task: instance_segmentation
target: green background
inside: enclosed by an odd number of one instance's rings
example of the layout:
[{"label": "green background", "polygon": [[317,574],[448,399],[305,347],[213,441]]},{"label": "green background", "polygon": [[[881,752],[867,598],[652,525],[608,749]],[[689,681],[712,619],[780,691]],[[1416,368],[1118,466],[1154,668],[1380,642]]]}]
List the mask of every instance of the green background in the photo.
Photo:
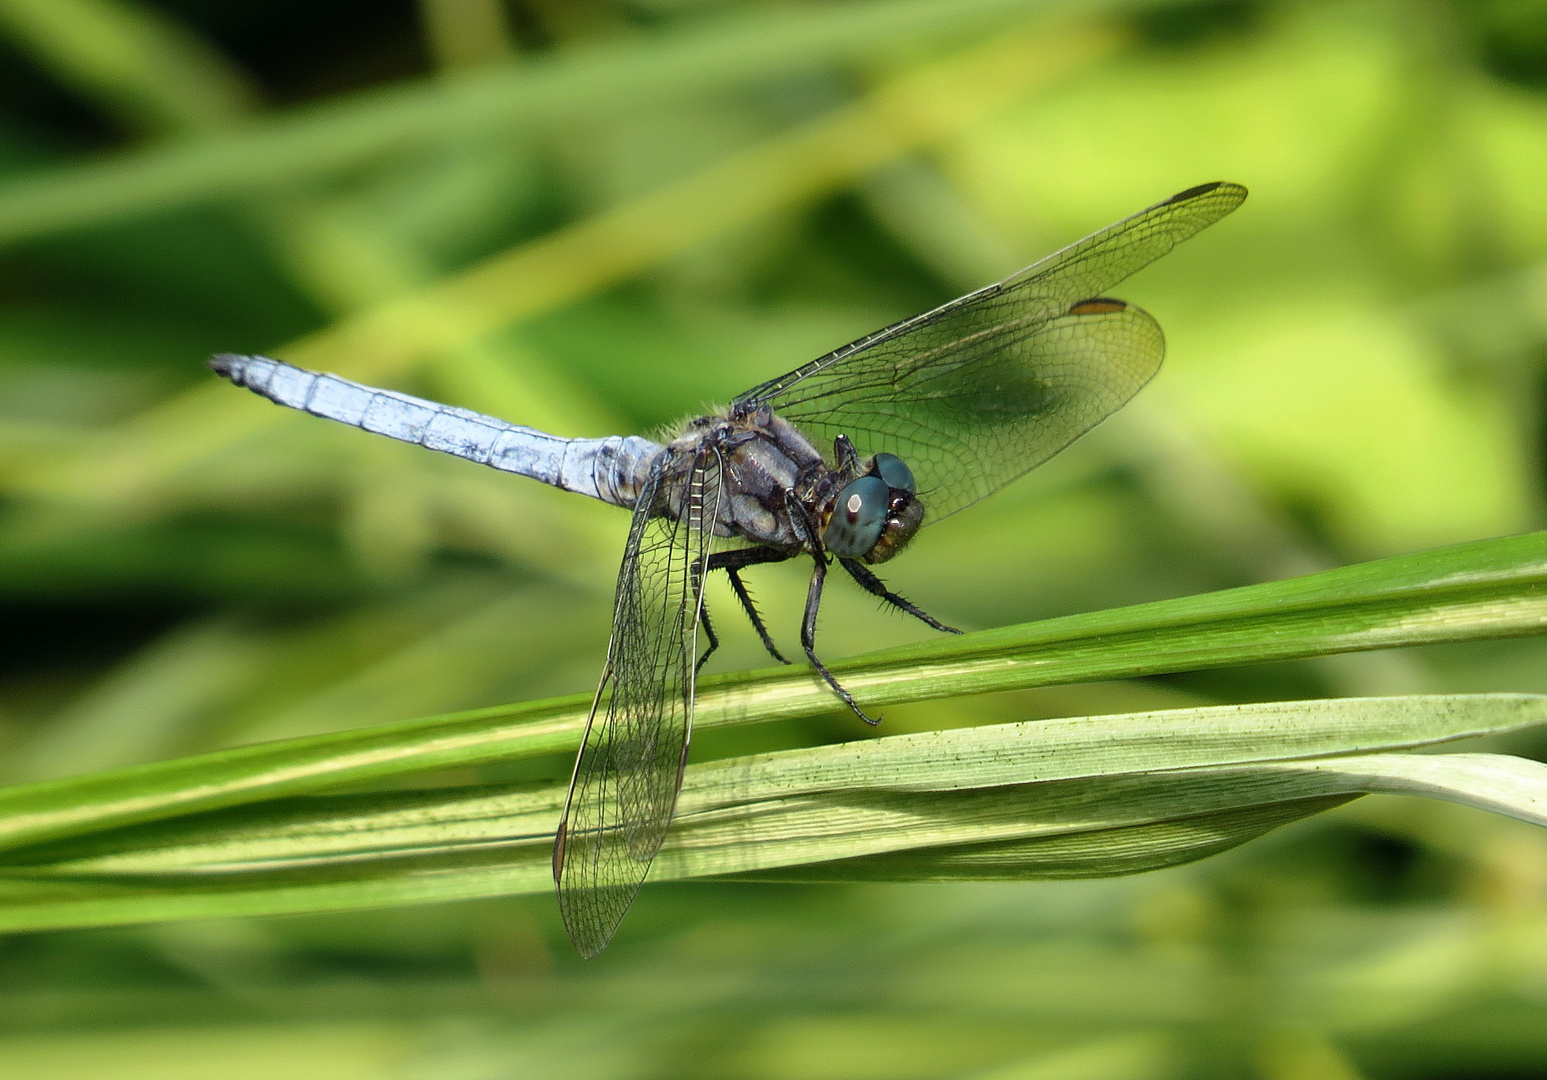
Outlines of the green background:
[{"label": "green background", "polygon": [[[1547,333],[1547,5],[1526,0],[1240,0],[1181,4],[1008,0],[739,3],[685,0],[423,0],[413,3],[0,0],[0,779],[40,780],[249,743],[589,689],[599,672],[625,515],[513,478],[277,410],[214,380],[201,365],[211,351],[263,351],[573,435],[653,431],[884,323],[950,298],[1185,186],[1228,178],[1253,189],[1243,209],[1116,291],[1157,315],[1171,343],[1163,374],[1123,413],[1032,477],[924,534],[888,571],[893,586],[947,622],[974,630],[1254,582],[1543,525],[1543,359]],[[1547,1073],[1547,841],[1524,825],[1452,806],[1375,796],[1196,865],[1111,881],[866,886],[677,884],[648,887],[611,950],[582,964],[545,896],[369,912],[13,935],[0,939],[0,1075],[10,1078],[997,1077],[1526,1077]],[[1356,694],[1547,690],[1547,648],[1528,638],[1037,690],[888,708],[884,733],[1131,710]],[[929,634],[841,586],[825,604],[820,641],[832,659]],[[852,714],[705,733],[702,758],[864,737]],[[749,574],[778,640],[792,642],[804,592],[797,566]],[[568,765],[559,756],[439,776],[444,783],[559,778]],[[718,672],[764,665],[751,630],[724,616]]]}]

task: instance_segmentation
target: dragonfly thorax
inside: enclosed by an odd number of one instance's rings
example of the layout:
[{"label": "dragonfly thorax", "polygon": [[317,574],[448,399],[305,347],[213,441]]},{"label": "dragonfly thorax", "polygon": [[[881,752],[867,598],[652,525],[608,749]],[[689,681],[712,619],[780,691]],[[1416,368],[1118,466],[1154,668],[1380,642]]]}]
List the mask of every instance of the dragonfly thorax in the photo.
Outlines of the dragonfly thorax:
[{"label": "dragonfly thorax", "polygon": [[[905,546],[921,526],[924,515],[911,470],[898,456],[884,453],[862,460],[847,438],[836,439],[833,462],[828,462],[799,429],[763,406],[693,419],[670,445],[668,471],[685,473],[708,446],[715,450],[723,473],[715,533],[793,552],[828,553],[869,563],[886,562]],[[661,509],[675,517],[681,508],[670,504]],[[685,484],[671,484],[667,490],[685,490]]]}]

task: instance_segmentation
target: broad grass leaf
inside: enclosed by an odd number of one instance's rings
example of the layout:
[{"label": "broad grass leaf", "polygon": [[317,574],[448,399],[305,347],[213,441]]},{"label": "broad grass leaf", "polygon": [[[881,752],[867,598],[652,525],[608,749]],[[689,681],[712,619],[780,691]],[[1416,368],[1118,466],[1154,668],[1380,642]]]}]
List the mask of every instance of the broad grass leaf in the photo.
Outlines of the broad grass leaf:
[{"label": "broad grass leaf", "polygon": [[[907,735],[709,763],[689,769],[679,816],[654,868],[655,879],[727,876],[782,880],[955,880],[1109,876],[1189,861],[1235,846],[1278,826],[1373,791],[1419,792],[1547,823],[1547,766],[1499,755],[1416,756],[1394,751],[1521,729],[1547,721],[1547,696],[1501,694],[1329,700],[1204,708],[1003,725]],[[486,787],[288,798],[111,830],[12,852],[0,873],[0,926],[16,928],[354,908],[547,890],[548,856],[563,787],[534,788]]]}]

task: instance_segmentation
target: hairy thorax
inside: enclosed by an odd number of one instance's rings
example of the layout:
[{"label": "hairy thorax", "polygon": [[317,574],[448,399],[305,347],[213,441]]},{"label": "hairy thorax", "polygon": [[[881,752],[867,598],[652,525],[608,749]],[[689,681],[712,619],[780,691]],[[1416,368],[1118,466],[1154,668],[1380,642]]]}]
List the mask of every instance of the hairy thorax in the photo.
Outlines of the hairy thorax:
[{"label": "hairy thorax", "polygon": [[[759,546],[819,554],[835,545],[835,536],[851,537],[848,524],[834,521],[834,514],[869,513],[872,531],[857,551],[839,546],[836,552],[870,562],[884,562],[904,547],[922,522],[923,508],[912,492],[912,477],[904,467],[906,491],[881,486],[868,505],[863,499],[849,506],[854,481],[877,474],[880,460],[902,464],[888,454],[862,460],[847,438],[837,438],[830,464],[803,433],[763,405],[693,418],[667,447],[668,502],[660,511],[681,518],[695,465],[717,458],[721,485],[714,535],[740,538]],[[875,486],[877,478],[863,482]]]},{"label": "hairy thorax", "polygon": [[[836,495],[846,481],[843,474],[831,466],[801,432],[766,408],[757,408],[744,415],[732,413],[701,416],[688,422],[679,436],[669,444],[668,482],[664,486],[679,502],[688,486],[685,482],[703,451],[717,449],[721,472],[721,491],[715,534],[724,537],[739,537],[755,543],[794,551],[817,550],[808,533],[813,528],[818,536],[831,514]],[[667,505],[661,509],[672,516],[681,516],[681,505]]]}]

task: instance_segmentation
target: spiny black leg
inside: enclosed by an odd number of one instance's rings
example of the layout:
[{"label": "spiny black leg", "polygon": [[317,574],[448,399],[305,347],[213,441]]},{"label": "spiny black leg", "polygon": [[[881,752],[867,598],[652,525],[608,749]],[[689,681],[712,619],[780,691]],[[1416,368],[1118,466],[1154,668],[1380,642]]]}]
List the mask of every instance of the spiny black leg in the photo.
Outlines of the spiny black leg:
[{"label": "spiny black leg", "polygon": [[817,656],[815,651],[814,638],[826,568],[826,560],[819,554],[814,556],[815,567],[808,592],[808,597],[802,627],[801,641],[807,656],[813,666],[832,689],[851,709],[860,719],[873,726],[879,724],[879,718],[871,718],[858,705],[852,696],[837,680]]},{"label": "spiny black leg", "polygon": [[873,726],[879,724],[880,719],[868,716],[858,705],[850,693],[840,684],[815,653],[814,638],[828,558],[817,535],[815,525],[806,508],[792,491],[785,490],[785,502],[791,523],[812,554],[815,564],[802,625],[802,645],[811,664],[834,691],[860,719]]},{"label": "spiny black leg", "polygon": [[719,569],[743,569],[752,565],[780,562],[793,557],[793,553],[780,548],[768,546],[757,546],[753,547],[740,548],[712,553],[708,561],[707,569],[711,571]]},{"label": "spiny black leg", "polygon": [[694,671],[695,677],[703,668],[713,653],[718,649],[720,642],[712,627],[707,604],[700,604],[700,623],[708,640],[708,645],[695,665]]},{"label": "spiny black leg", "polygon": [[767,652],[777,661],[783,664],[791,663],[778,650],[766,628],[736,568],[727,566],[726,572],[735,593]]},{"label": "spiny black leg", "polygon": [[850,558],[839,558],[842,565],[861,587],[901,610],[919,619],[934,629],[947,633],[960,634],[964,632],[942,623],[899,595],[890,591],[880,579],[861,564]]},{"label": "spiny black leg", "polygon": [[712,654],[718,649],[720,642],[713,629],[706,601],[703,597],[703,580],[699,565],[695,563],[690,567],[693,590],[699,601],[699,621],[708,640],[707,647],[696,663],[694,669],[695,678],[702,669]]},{"label": "spiny black leg", "polygon": [[750,565],[783,561],[791,557],[789,553],[777,548],[767,547],[754,547],[714,553],[710,558],[709,570],[722,569],[726,571],[736,595],[765,648],[774,659],[783,664],[791,663],[777,649],[739,575],[740,570]]}]

